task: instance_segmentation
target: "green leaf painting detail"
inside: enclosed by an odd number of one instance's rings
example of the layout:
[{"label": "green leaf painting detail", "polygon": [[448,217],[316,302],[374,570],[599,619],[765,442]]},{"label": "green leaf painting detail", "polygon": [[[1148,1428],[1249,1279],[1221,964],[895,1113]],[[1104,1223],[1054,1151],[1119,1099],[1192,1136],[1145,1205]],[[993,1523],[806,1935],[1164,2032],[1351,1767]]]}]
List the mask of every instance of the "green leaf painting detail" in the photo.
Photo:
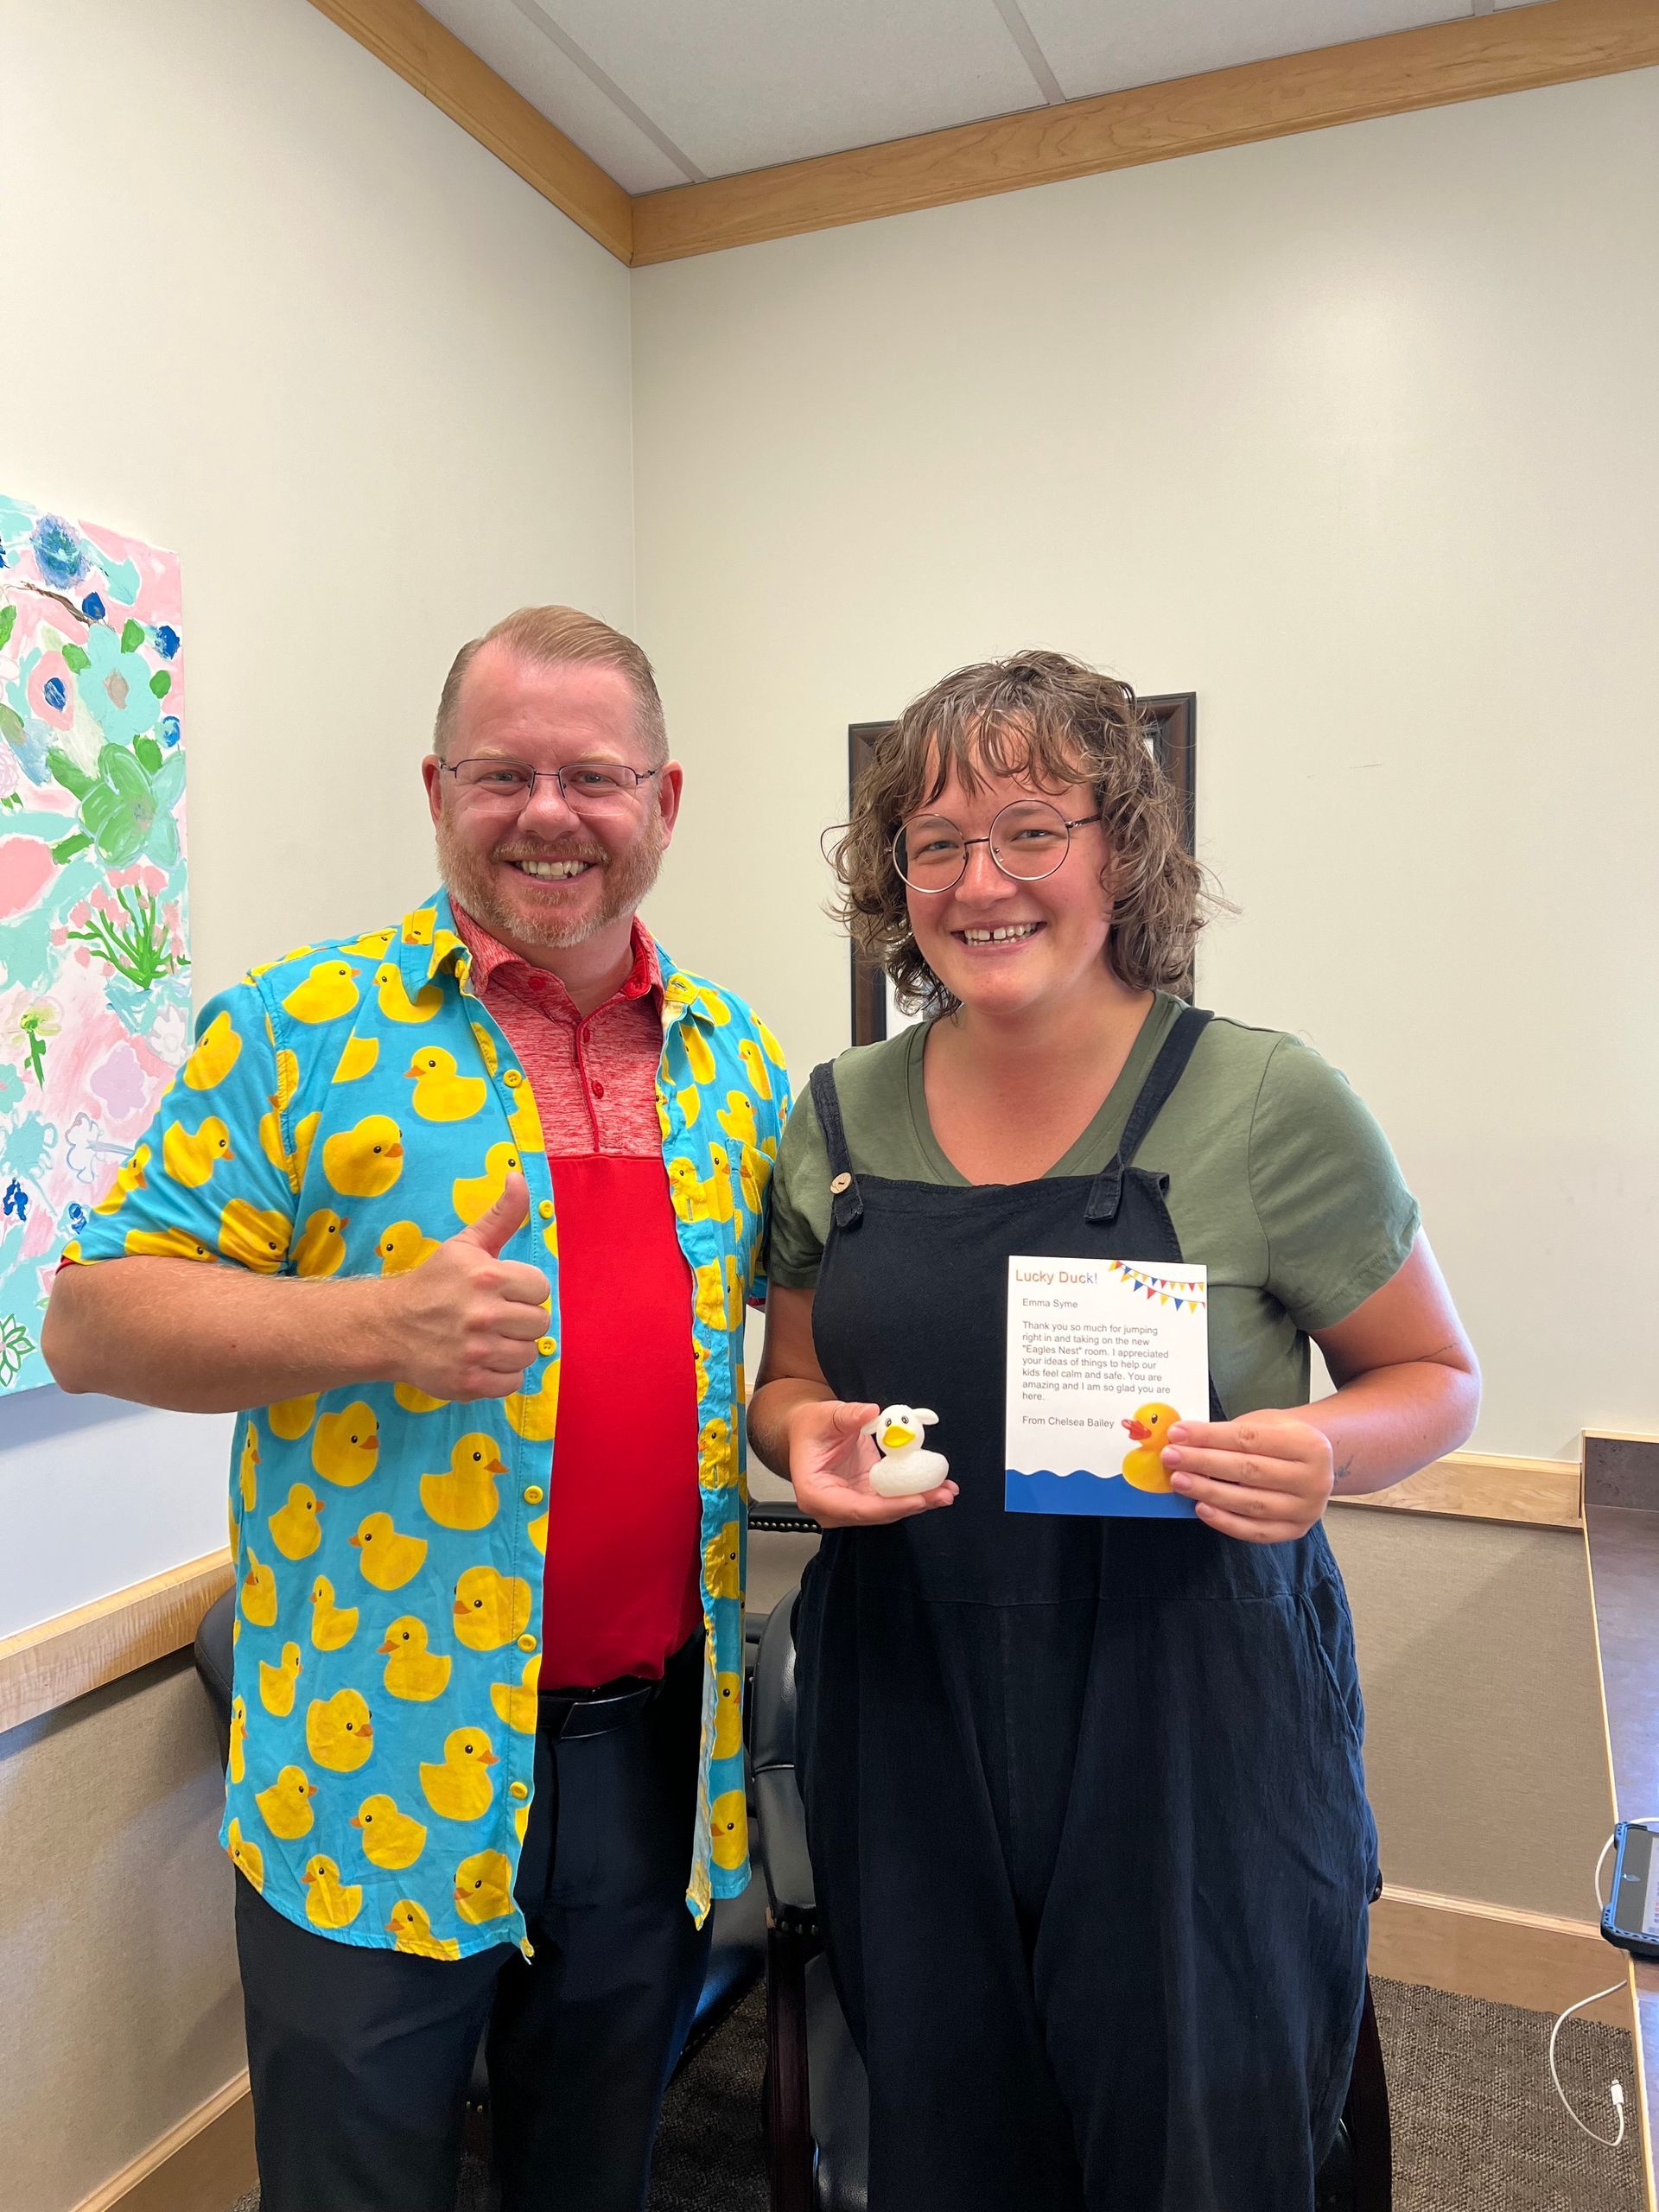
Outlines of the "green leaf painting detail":
[{"label": "green leaf painting detail", "polygon": [[15,1315],[8,1314],[0,1318],[0,1389],[9,1389],[16,1380],[24,1361],[35,1349],[33,1338]]}]

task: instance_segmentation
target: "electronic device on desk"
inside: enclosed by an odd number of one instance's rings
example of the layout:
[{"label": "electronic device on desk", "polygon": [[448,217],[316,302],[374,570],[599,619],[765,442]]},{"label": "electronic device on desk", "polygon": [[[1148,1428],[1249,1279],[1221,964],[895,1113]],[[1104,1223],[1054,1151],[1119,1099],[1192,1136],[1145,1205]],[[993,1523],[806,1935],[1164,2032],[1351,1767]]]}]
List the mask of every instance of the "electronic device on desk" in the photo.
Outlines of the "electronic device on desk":
[{"label": "electronic device on desk", "polygon": [[1647,1960],[1659,1960],[1659,1826],[1643,1822],[1620,1822],[1612,1838],[1615,1855],[1611,1895],[1600,1917],[1601,1932],[1607,1941]]}]

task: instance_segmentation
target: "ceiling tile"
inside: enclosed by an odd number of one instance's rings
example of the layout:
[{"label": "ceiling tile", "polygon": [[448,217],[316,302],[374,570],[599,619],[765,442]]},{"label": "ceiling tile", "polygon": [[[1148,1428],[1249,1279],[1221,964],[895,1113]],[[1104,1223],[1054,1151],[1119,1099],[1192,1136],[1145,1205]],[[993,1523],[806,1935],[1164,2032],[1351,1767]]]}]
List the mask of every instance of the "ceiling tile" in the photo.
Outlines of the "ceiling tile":
[{"label": "ceiling tile", "polygon": [[874,143],[1039,105],[1042,92],[990,0],[696,0],[696,4],[664,5],[663,0],[539,0],[548,13],[706,175],[717,175]]},{"label": "ceiling tile", "polygon": [[423,3],[439,21],[628,191],[637,193],[684,183],[686,175],[510,0],[423,0]]},{"label": "ceiling tile", "polygon": [[1468,0],[1235,0],[1225,7],[1209,0],[1020,0],[1024,15],[1068,97],[1074,98],[1161,81],[1232,65],[1296,53],[1468,16]]}]

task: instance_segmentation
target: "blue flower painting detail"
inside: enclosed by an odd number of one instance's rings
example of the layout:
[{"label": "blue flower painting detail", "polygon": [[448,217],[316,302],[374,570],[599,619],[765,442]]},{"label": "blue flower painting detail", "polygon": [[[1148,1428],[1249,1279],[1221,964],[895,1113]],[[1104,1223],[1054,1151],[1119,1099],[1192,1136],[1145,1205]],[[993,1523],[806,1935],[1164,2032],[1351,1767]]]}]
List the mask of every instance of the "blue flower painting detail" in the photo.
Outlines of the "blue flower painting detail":
[{"label": "blue flower painting detail", "polygon": [[188,1047],[190,990],[184,843],[184,659],[178,565],[175,556],[127,537],[0,496],[0,1393],[50,1381],[38,1349],[41,1317],[56,1267],[148,1122]]}]

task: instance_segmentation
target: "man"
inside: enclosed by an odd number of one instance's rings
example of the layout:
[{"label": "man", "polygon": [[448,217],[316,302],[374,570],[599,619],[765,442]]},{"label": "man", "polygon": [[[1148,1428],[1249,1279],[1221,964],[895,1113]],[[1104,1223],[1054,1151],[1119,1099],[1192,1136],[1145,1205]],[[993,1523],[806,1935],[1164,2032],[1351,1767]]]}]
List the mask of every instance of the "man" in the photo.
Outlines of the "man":
[{"label": "man", "polygon": [[466,2080],[486,2025],[504,2212],[633,2212],[644,2203],[659,2101],[701,1987],[710,1904],[748,1878],[741,1764],[743,1300],[764,1296],[764,1197],[789,1096],[776,1041],[741,1001],[677,969],[635,918],[671,837],[682,791],[650,664],[638,645],[588,616],[557,607],[522,610],[461,651],[446,683],[424,773],[446,891],[384,930],[285,955],[206,1007],[195,1050],[72,1259],[48,1313],[44,1349],[60,1383],[187,1410],[238,1409],[230,1510],[239,1594],[225,1845],[233,1861],[264,2212],[452,2212]]}]

